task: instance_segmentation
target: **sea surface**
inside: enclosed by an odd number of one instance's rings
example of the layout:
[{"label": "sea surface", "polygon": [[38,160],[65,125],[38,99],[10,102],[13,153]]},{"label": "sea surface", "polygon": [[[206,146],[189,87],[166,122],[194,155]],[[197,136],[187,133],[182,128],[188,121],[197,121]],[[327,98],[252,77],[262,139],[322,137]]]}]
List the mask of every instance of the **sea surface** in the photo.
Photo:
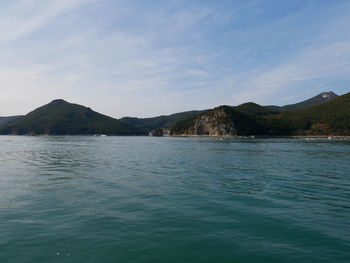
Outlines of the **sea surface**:
[{"label": "sea surface", "polygon": [[153,262],[337,262],[350,262],[350,140],[320,139],[244,139],[184,138],[59,136],[53,137],[0,136],[0,263],[43,262]]}]

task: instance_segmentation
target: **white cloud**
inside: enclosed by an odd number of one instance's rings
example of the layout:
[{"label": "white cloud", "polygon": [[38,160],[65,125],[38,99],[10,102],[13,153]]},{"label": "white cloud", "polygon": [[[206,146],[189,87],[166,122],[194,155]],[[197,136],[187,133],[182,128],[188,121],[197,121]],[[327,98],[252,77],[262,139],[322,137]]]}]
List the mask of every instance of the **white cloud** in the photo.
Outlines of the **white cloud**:
[{"label": "white cloud", "polygon": [[[274,68],[269,70],[260,72],[255,75],[252,74],[251,79],[244,83],[241,87],[243,91],[235,94],[233,98],[237,101],[258,101],[263,102],[274,93],[300,86],[307,82],[319,79],[325,79],[343,77],[348,77],[350,81],[350,41],[330,43],[329,45],[309,48],[300,52],[294,57],[280,65],[278,65]],[[317,86],[313,87],[309,87],[309,89],[318,88]]]},{"label": "white cloud", "polygon": [[6,42],[15,40],[31,33],[41,28],[47,24],[50,20],[72,9],[77,7],[81,4],[86,3],[92,0],[81,0],[39,1],[23,1],[14,2],[14,6],[12,6],[13,13],[6,14],[7,9],[3,9],[0,18],[0,27],[2,30],[0,36],[0,44]]},{"label": "white cloud", "polygon": [[[328,28],[324,36],[313,37],[319,41],[308,41],[313,47],[294,50],[285,56],[284,61],[265,58],[269,65],[261,64],[255,65],[256,57],[251,54],[259,53],[258,42],[259,38],[272,30],[279,31],[282,26],[268,25],[272,28],[251,28],[238,36],[227,24],[242,11],[247,12],[251,6],[259,5],[259,1],[252,1],[246,6],[238,6],[229,10],[216,9],[214,5],[192,5],[188,8],[183,7],[175,10],[160,7],[138,10],[136,2],[122,1],[111,17],[105,18],[98,8],[105,5],[95,0],[88,12],[91,0],[69,0],[51,1],[38,0],[34,1],[14,1],[12,5],[0,12],[0,26],[3,30],[0,36],[0,80],[1,86],[0,115],[24,113],[55,98],[61,98],[90,106],[95,109],[115,117],[126,115],[148,116],[184,110],[207,108],[223,104],[236,104],[249,100],[263,103],[274,95],[316,79],[326,79],[349,76],[350,47],[350,37],[345,35],[344,25],[350,21],[343,18]],[[211,35],[205,34],[219,25],[219,30],[224,29],[220,39],[210,39]],[[343,36],[335,40],[328,35],[335,32],[341,23]],[[235,46],[235,41],[242,36],[244,45]],[[106,1],[106,6],[112,8],[115,1]],[[46,36],[43,32],[50,32],[50,36]],[[92,13],[97,17],[89,17]]]}]

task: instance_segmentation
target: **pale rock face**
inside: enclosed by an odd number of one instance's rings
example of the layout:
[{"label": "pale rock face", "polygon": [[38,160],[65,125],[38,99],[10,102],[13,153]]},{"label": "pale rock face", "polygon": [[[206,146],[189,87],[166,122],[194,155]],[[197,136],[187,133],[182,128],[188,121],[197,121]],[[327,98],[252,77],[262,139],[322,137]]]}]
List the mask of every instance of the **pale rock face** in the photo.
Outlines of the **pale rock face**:
[{"label": "pale rock face", "polygon": [[326,100],[326,101],[336,97],[338,96],[334,93],[330,91],[328,92],[321,93],[322,98]]},{"label": "pale rock face", "polygon": [[194,122],[193,126],[186,130],[184,135],[197,135],[218,136],[232,136],[237,135],[233,122],[227,122],[227,115],[223,109],[218,109],[212,114],[204,114],[197,117]]},{"label": "pale rock face", "polygon": [[149,136],[161,137],[166,136],[170,136],[170,129],[160,128],[159,129],[153,130],[149,133]]}]

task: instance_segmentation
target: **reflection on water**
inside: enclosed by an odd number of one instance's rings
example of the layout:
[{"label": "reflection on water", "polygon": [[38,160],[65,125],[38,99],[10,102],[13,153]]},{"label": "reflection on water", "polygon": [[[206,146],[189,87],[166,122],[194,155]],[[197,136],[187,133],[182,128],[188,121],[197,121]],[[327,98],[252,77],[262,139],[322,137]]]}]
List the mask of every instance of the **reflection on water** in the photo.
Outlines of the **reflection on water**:
[{"label": "reflection on water", "polygon": [[21,137],[1,136],[0,145],[0,262],[272,262],[346,262],[350,255],[350,185],[349,180],[350,142],[346,140],[264,139],[226,139],[222,141],[206,138],[96,137]]}]

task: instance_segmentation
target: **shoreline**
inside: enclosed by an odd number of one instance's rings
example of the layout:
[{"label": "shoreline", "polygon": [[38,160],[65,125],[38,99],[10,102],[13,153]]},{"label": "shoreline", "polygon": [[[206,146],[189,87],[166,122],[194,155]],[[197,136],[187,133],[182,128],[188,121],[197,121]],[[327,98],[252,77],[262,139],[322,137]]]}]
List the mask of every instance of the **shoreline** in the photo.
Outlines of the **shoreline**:
[{"label": "shoreline", "polygon": [[299,139],[297,138],[304,139],[350,139],[350,135],[296,135],[264,136],[253,135],[251,136],[235,135],[237,136],[220,135],[222,136],[216,135],[172,135],[162,136],[140,135],[119,135],[97,134],[67,134],[57,135],[41,134],[37,135],[29,134],[0,134],[0,137],[12,136],[17,137],[58,137],[62,136],[72,137],[76,136],[77,137],[143,137],[166,138],[206,138],[229,139],[269,139],[284,138]]},{"label": "shoreline", "polygon": [[277,138],[293,138],[318,139],[350,139],[350,135],[293,135],[277,136],[279,135],[273,136],[255,136],[257,135],[249,136],[230,136],[222,135],[224,136],[214,135],[171,135],[169,136],[164,136],[164,137],[185,138],[219,138],[226,139],[224,138],[233,139],[250,139]]}]

